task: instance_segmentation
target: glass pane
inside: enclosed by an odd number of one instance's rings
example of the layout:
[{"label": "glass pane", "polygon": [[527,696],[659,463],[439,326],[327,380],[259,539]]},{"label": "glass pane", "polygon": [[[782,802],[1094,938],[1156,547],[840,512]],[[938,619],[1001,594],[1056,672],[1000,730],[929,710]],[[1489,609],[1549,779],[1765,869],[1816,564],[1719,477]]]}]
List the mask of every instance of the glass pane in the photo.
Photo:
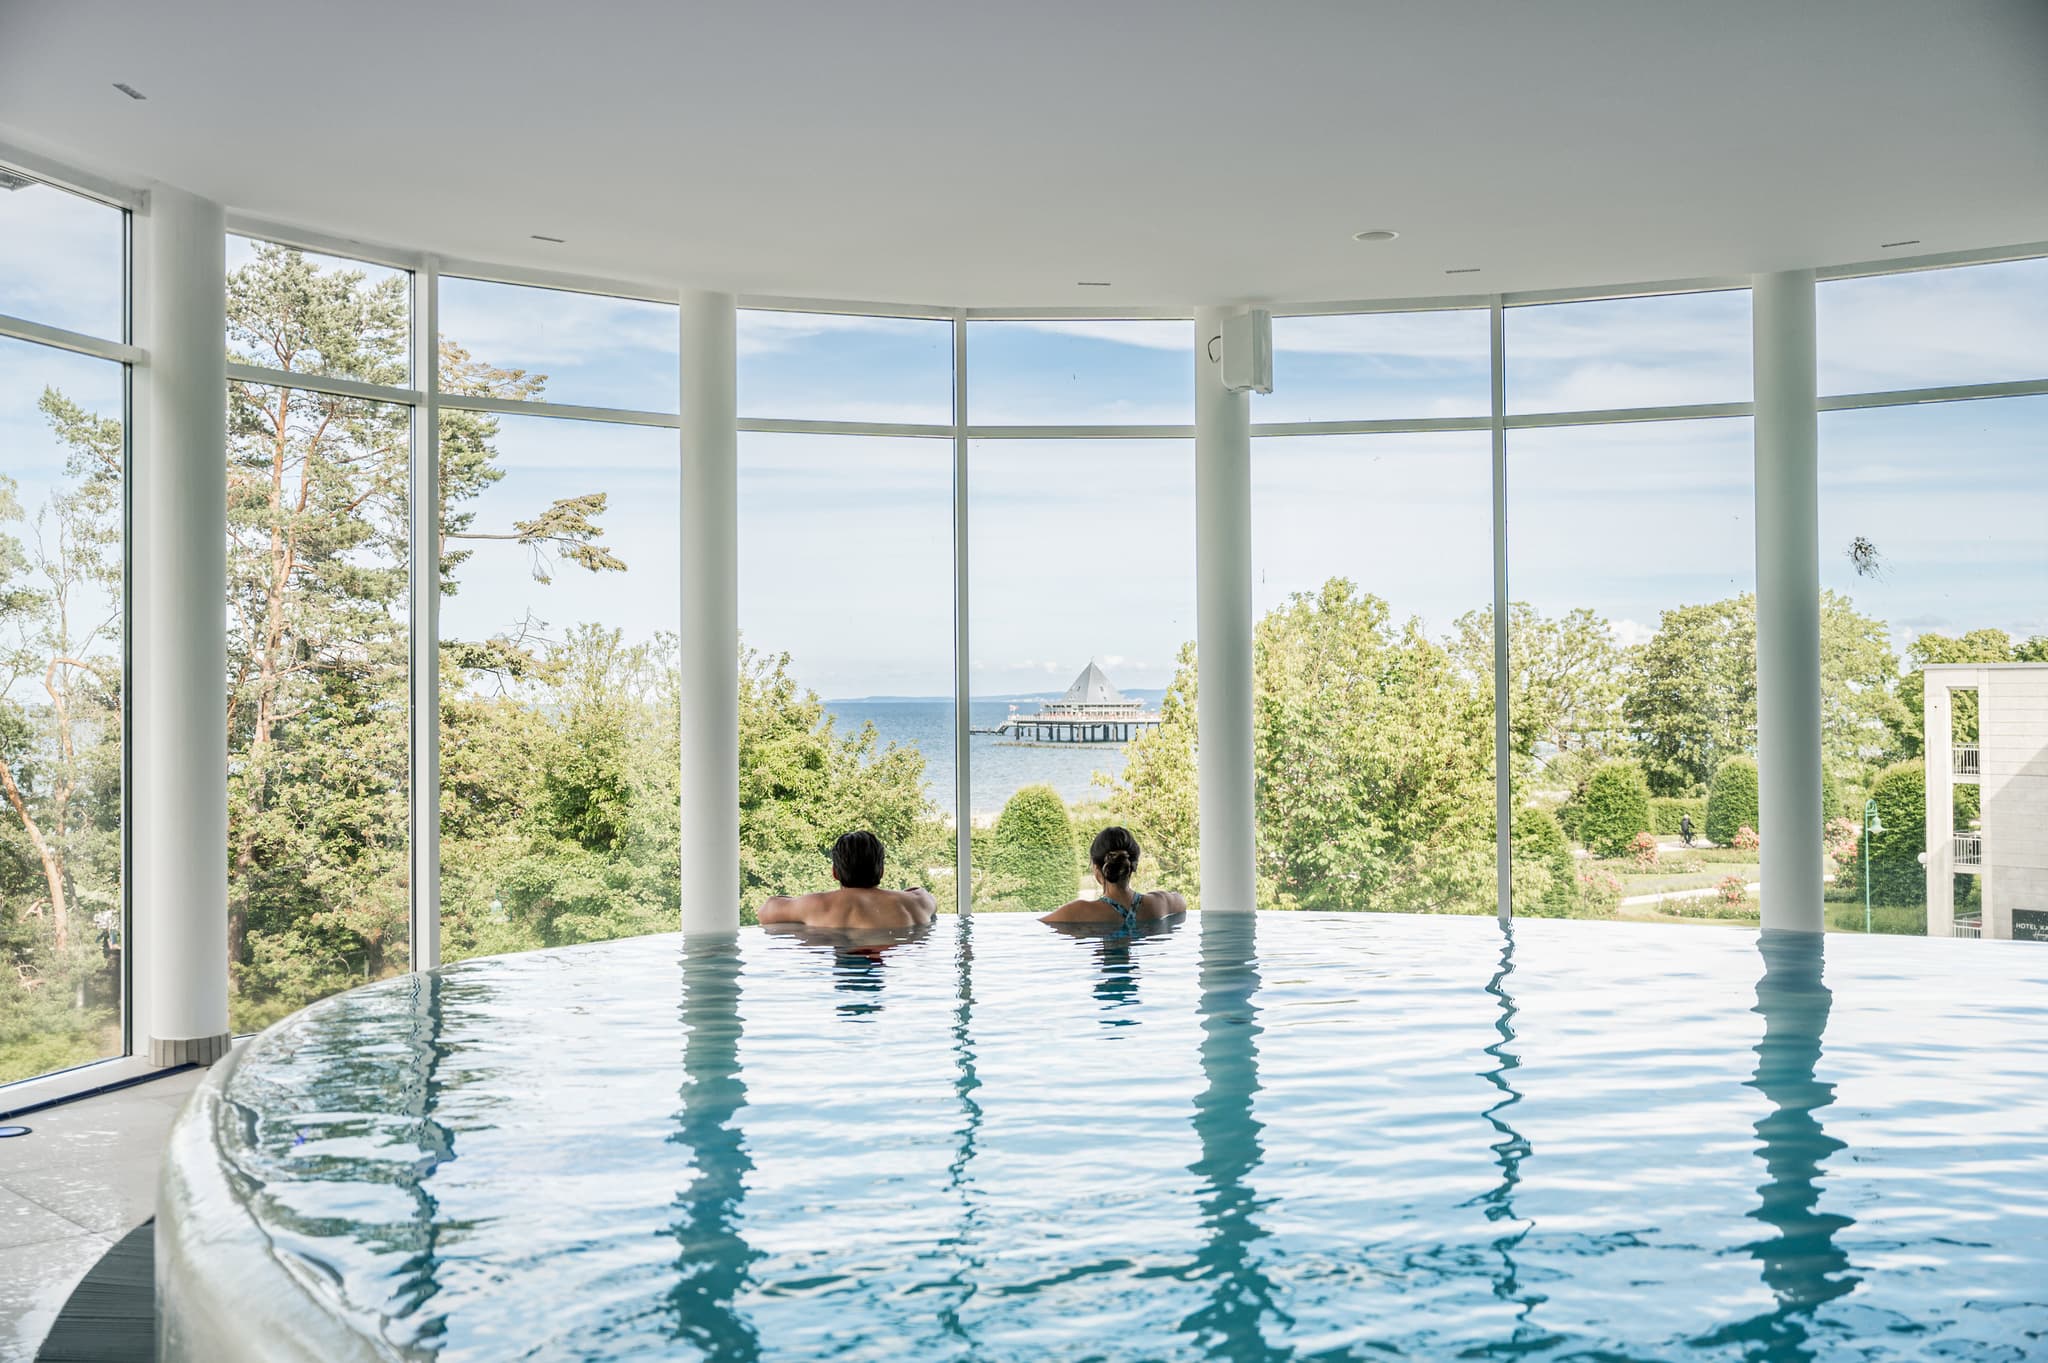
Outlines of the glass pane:
[{"label": "glass pane", "polygon": [[1644,921],[1757,921],[1756,694],[1752,436],[1748,419],[1516,430],[1509,437],[1510,708],[1515,787],[1515,898],[1520,912]]},{"label": "glass pane", "polygon": [[[954,771],[952,624],[952,446],[951,441],[743,434],[740,449],[741,782],[742,902],[750,912],[767,896],[830,889],[826,852],[840,833],[866,828],[884,841],[888,887],[925,886],[946,911],[956,902],[952,818]],[[887,535],[887,553],[848,552],[848,534]]]},{"label": "glass pane", "polygon": [[744,417],[872,423],[951,424],[953,404],[952,325],[947,321],[752,310],[738,312],[738,411]]},{"label": "glass pane", "polygon": [[0,170],[0,313],[111,340],[125,340],[126,223],[124,210]]},{"label": "glass pane", "polygon": [[2048,378],[2048,257],[2027,260],[1820,282],[1816,289],[1819,392],[1827,395]]},{"label": "glass pane", "polygon": [[1538,413],[1749,401],[1752,393],[1750,296],[1747,290],[1722,291],[1515,307],[1507,310],[1505,340],[1507,410],[1511,413]]},{"label": "glass pane", "polygon": [[122,1054],[122,960],[126,922],[122,883],[123,767],[123,656],[124,376],[121,365],[0,338],[0,628],[6,640],[0,697],[0,770],[5,796],[0,813],[10,850],[0,921],[0,1084]]},{"label": "glass pane", "polygon": [[346,378],[400,388],[410,385],[410,275],[405,271],[230,235],[227,239],[227,343],[232,359],[267,369]]},{"label": "glass pane", "polygon": [[[1194,473],[1192,441],[1016,441],[976,441],[970,452],[971,681],[975,904],[983,908],[1049,911],[1079,892],[1085,843],[1104,823],[1123,822],[1143,848],[1140,887],[1196,893],[1198,864],[1194,754]],[[1074,843],[1071,877],[1045,849],[1064,846],[1062,827]]]},{"label": "glass pane", "polygon": [[439,284],[442,392],[660,412],[679,411],[679,328],[677,308],[671,304],[443,276]]},{"label": "glass pane", "polygon": [[1274,318],[1274,393],[1252,396],[1253,422],[1352,421],[1426,417],[1488,416],[1491,409],[1490,315],[1477,309],[1433,312]]},{"label": "glass pane", "polygon": [[674,930],[679,914],[679,456],[672,430],[444,410],[441,417],[445,544],[442,624],[442,919],[446,959]]},{"label": "glass pane", "polygon": [[1063,321],[980,321],[968,323],[968,420],[975,425],[1015,425],[1192,424],[1194,378],[1191,322],[1067,320]]},{"label": "glass pane", "polygon": [[1261,905],[1275,908],[1492,913],[1495,906],[1492,659],[1491,440],[1483,431],[1423,435],[1274,438],[1254,442],[1252,468],[1256,687],[1255,746]]},{"label": "glass pane", "polygon": [[408,969],[408,651],[410,408],[270,386],[230,383],[228,395],[228,651],[229,935],[232,1029],[252,1032],[324,995]]},{"label": "glass pane", "polygon": [[[2008,938],[2048,905],[2048,854],[2043,854],[2039,794],[2048,702],[2048,396],[1827,412],[1820,417],[1820,537],[1823,602],[1823,751],[1836,797],[1829,832],[1829,924],[1858,931],[1938,932],[1949,916],[1962,934]],[[1929,749],[1926,665],[1999,664],[1952,694],[1947,751]],[[1973,843],[1928,846],[1925,811],[1949,787],[1954,832]],[[1954,877],[1929,876],[1918,858],[1947,859]],[[1865,801],[1878,826],[1862,847]],[[1958,853],[1977,853],[1973,869]]]}]

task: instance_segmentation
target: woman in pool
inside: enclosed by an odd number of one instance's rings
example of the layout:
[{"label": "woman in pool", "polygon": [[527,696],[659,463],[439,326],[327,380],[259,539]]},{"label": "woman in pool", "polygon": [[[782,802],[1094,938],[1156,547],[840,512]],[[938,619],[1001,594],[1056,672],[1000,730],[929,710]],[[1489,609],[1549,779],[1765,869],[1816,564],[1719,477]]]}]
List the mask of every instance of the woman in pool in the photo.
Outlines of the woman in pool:
[{"label": "woman in pool", "polygon": [[1128,930],[1140,923],[1162,920],[1184,913],[1187,906],[1181,894],[1165,891],[1138,892],[1131,884],[1141,851],[1133,835],[1120,825],[1103,829],[1092,842],[1089,853],[1092,870],[1102,893],[1097,899],[1077,899],[1044,916],[1040,921],[1057,924],[1105,924]]}]

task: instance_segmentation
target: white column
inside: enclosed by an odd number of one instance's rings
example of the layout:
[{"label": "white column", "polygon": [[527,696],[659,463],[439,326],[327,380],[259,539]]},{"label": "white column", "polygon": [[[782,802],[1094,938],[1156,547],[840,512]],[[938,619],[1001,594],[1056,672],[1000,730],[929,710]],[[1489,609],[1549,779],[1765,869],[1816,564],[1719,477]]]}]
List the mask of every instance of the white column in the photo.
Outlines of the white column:
[{"label": "white column", "polygon": [[424,395],[414,412],[411,467],[410,620],[411,749],[410,754],[411,862],[411,960],[414,970],[434,969],[441,963],[440,904],[440,697],[439,686],[441,497],[440,492],[438,378],[438,264],[430,258],[415,272],[413,294],[413,383]]},{"label": "white column", "polygon": [[955,788],[953,795],[955,830],[956,911],[963,916],[972,912],[971,638],[969,486],[966,319],[957,316],[952,323],[954,380],[953,403],[953,603]]},{"label": "white column", "polygon": [[131,478],[132,819],[134,860],[130,880],[138,977],[146,976],[146,1004],[137,1011],[137,1040],[145,1031],[153,1064],[207,1063],[224,1053],[228,1040],[226,723],[225,718],[225,238],[221,206],[160,186],[137,221],[136,336],[149,355],[138,376]]},{"label": "white column", "polygon": [[681,744],[681,927],[684,932],[733,931],[739,923],[739,855],[737,694],[738,599],[736,373],[736,310],[732,294],[685,290],[680,305],[681,401]]},{"label": "white column", "polygon": [[1923,747],[1924,759],[1926,930],[1930,937],[1954,936],[1953,865],[1953,818],[1952,697],[1948,673],[1940,669],[1923,672]]},{"label": "white column", "polygon": [[1754,434],[1762,927],[1817,932],[1824,928],[1820,861],[1822,841],[1815,297],[1811,270],[1759,275],[1753,281]]},{"label": "white column", "polygon": [[1204,913],[1251,912],[1256,906],[1253,702],[1254,697],[1249,413],[1248,395],[1223,388],[1220,362],[1211,358],[1212,342],[1219,357],[1224,318],[1238,309],[1202,306],[1195,314],[1198,728],[1202,902]]}]

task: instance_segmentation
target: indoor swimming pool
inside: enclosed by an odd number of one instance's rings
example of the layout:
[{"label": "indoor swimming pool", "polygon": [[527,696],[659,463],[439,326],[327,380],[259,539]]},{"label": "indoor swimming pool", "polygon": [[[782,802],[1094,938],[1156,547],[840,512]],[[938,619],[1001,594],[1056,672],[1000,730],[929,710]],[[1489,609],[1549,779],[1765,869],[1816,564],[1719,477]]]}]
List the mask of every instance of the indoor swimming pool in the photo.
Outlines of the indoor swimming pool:
[{"label": "indoor swimming pool", "polygon": [[948,918],[906,940],[860,941],[805,929],[644,938],[470,962],[333,997],[265,1032],[210,1077],[173,1137],[160,1239],[160,1290],[172,1358],[753,1359],[2007,1359],[2048,1353],[2048,1052],[2039,1034],[2048,956],[2024,945],[1539,921],[1373,915],[1214,915],[1131,938],[1060,932],[1023,917]]}]

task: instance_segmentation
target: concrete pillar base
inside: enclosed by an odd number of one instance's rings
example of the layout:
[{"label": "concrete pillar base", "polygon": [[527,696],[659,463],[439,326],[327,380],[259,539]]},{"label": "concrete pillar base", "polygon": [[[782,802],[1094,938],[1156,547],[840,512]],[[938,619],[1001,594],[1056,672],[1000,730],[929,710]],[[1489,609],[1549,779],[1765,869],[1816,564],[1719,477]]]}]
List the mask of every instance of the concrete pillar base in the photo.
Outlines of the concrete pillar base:
[{"label": "concrete pillar base", "polygon": [[179,1067],[190,1064],[209,1065],[226,1055],[231,1046],[232,1038],[230,1033],[223,1032],[212,1036],[199,1038],[170,1040],[151,1037],[149,1044],[150,1064],[162,1068]]}]

